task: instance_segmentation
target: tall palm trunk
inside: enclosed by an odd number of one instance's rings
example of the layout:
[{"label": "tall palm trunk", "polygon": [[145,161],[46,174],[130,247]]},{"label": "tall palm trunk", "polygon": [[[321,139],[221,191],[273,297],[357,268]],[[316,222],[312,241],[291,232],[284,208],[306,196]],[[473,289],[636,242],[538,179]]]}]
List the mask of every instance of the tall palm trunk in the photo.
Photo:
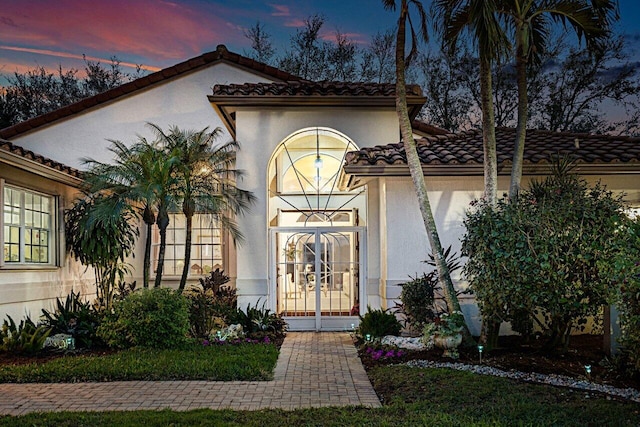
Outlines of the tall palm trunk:
[{"label": "tall palm trunk", "polygon": [[152,227],[155,222],[155,215],[149,205],[147,205],[144,210],[143,215],[143,220],[146,225],[146,232],[145,249],[143,265],[143,288],[149,288],[150,274],[151,253],[152,241]]},{"label": "tall palm trunk", "polygon": [[[484,178],[485,184],[484,197],[491,206],[496,206],[497,202],[497,159],[496,146],[495,123],[492,83],[491,61],[487,54],[480,50],[480,85],[482,116],[483,148],[484,156]],[[480,340],[488,349],[495,347],[499,331],[500,322],[489,316],[483,316]]]},{"label": "tall palm trunk", "polygon": [[[432,212],[421,162],[418,154],[415,140],[413,136],[410,118],[408,111],[406,95],[405,68],[405,43],[406,21],[408,17],[408,6],[405,0],[401,2],[400,18],[398,22],[398,27],[396,49],[396,109],[399,121],[402,138],[407,158],[408,165],[416,192],[424,224],[433,254],[439,279],[448,308],[450,312],[461,310],[443,251]],[[472,339],[468,329],[465,324],[464,334],[467,342]]]},{"label": "tall palm trunk", "polygon": [[195,213],[195,202],[189,197],[185,197],[185,201],[183,203],[183,213],[186,219],[185,255],[184,264],[180,282],[179,289],[181,291],[185,288],[188,274],[191,257],[192,229],[193,217]]},{"label": "tall palm trunk", "polygon": [[164,264],[166,247],[166,234],[169,223],[169,217],[168,212],[166,207],[159,207],[158,212],[157,224],[159,228],[160,242],[158,258],[158,263],[157,267],[155,280],[154,287],[157,288],[161,286],[162,277]]},{"label": "tall palm trunk", "polygon": [[519,24],[516,33],[517,40],[516,55],[516,72],[518,96],[517,123],[512,166],[509,194],[510,200],[515,200],[520,190],[523,166],[523,159],[526,137],[526,130],[528,111],[527,72],[527,62],[528,53],[525,45],[526,35],[526,26]]},{"label": "tall palm trunk", "polygon": [[497,184],[498,180],[497,173],[496,137],[495,132],[495,118],[493,101],[492,84],[491,61],[487,54],[480,51],[480,84],[482,119],[483,146],[484,158],[484,179],[485,185],[484,196],[491,206],[495,206],[497,202]]}]

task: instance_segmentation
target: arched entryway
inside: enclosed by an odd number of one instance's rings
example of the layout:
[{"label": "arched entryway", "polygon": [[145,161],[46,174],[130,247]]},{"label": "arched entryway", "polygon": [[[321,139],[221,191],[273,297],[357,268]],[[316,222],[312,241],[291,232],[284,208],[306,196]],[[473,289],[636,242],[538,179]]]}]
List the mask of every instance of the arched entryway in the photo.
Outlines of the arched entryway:
[{"label": "arched entryway", "polygon": [[359,149],[347,136],[333,129],[316,127],[299,130],[285,138],[275,150],[268,167],[268,212],[270,236],[270,290],[276,310],[286,318],[292,330],[342,330],[355,323],[365,296],[364,284],[366,205],[366,190],[341,191],[340,183],[345,153]]}]

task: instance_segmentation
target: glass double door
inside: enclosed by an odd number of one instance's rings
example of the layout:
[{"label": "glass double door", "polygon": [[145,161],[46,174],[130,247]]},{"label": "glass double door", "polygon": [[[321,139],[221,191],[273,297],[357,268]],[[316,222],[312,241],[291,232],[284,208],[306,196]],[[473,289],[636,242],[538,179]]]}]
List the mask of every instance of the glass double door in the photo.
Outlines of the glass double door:
[{"label": "glass double door", "polygon": [[360,245],[362,232],[359,227],[332,228],[274,229],[275,277],[277,311],[286,318],[292,330],[327,330],[344,329],[353,322],[352,316],[358,316],[359,312],[361,273]]}]

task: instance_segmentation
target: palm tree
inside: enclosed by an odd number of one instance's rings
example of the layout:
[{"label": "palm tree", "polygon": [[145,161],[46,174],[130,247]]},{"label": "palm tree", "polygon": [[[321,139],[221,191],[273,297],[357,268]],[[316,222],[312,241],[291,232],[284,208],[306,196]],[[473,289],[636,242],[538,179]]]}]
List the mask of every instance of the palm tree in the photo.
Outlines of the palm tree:
[{"label": "palm tree", "polygon": [[172,197],[179,203],[186,220],[185,259],[179,289],[184,290],[190,265],[193,217],[197,213],[208,214],[215,218],[225,229],[229,230],[235,241],[241,241],[243,237],[232,217],[247,210],[254,197],[252,193],[239,189],[236,185],[237,179],[242,175],[241,171],[234,169],[235,153],[238,147],[237,142],[231,142],[215,147],[214,142],[221,132],[219,128],[209,133],[207,127],[199,131],[185,131],[172,126],[167,134],[159,126],[151,125],[165,152],[177,159],[173,172],[173,185],[171,189]]},{"label": "palm tree", "polygon": [[[496,14],[498,0],[438,0],[434,5],[434,9],[439,19],[440,31],[445,49],[451,51],[456,49],[460,36],[465,31],[470,33],[473,41],[479,52],[479,64],[484,162],[484,197],[491,207],[497,205],[497,162],[494,109],[493,100],[492,63],[507,52],[509,45],[508,41]],[[480,341],[490,348],[496,344],[493,339],[497,340],[500,322],[493,318],[484,317],[483,320]]]},{"label": "palm tree", "polygon": [[613,0],[548,0],[544,1],[526,0],[501,1],[499,13],[503,16],[508,27],[513,30],[515,41],[515,58],[518,93],[518,103],[517,124],[509,196],[512,200],[516,198],[520,189],[528,114],[527,67],[531,64],[539,64],[547,43],[549,34],[549,26],[552,21],[573,29],[580,40],[585,39],[587,46],[590,50],[600,49],[602,44],[609,36],[611,22],[618,19],[617,2]]},{"label": "palm tree", "polygon": [[493,207],[497,202],[497,163],[494,108],[493,101],[493,88],[491,68],[494,61],[506,53],[509,45],[505,32],[501,26],[496,13],[499,0],[438,0],[434,5],[434,9],[439,19],[440,31],[445,49],[451,51],[456,49],[460,36],[465,31],[469,32],[479,52],[479,66],[483,140],[484,163],[484,197]]},{"label": "palm tree", "polygon": [[[109,140],[112,144],[110,150],[114,155],[114,164],[104,163],[90,159],[85,159],[84,163],[90,167],[85,181],[87,193],[92,194],[106,193],[135,208],[135,212],[144,222],[147,230],[146,235],[143,274],[143,284],[146,289],[149,285],[151,258],[152,227],[156,220],[155,210],[160,211],[163,188],[170,184],[167,181],[167,175],[175,160],[162,154],[158,148],[141,137],[131,148],[118,140]],[[103,212],[102,215],[109,215],[115,213]],[[159,261],[159,270],[162,271],[161,265],[163,261]],[[156,275],[156,285],[159,279]]]},{"label": "palm tree", "polygon": [[[396,50],[396,109],[409,169],[415,188],[428,238],[433,254],[439,279],[449,312],[460,311],[460,305],[453,284],[439,237],[428,196],[427,189],[421,162],[417,150],[407,106],[405,74],[406,66],[417,53],[418,37],[409,14],[409,5],[414,6],[418,13],[421,38],[426,41],[428,37],[426,22],[426,14],[422,3],[418,0],[383,0],[384,9],[395,11],[398,2],[399,14],[397,27]],[[405,53],[407,22],[411,36],[411,49],[405,61]],[[465,327],[465,337],[467,341],[471,337],[467,327]]]}]

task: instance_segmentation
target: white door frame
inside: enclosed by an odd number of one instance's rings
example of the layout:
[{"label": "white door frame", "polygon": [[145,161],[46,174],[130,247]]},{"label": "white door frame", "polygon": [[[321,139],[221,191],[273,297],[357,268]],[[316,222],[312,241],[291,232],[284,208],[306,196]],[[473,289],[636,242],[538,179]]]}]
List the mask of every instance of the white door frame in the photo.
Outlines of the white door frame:
[{"label": "white door frame", "polygon": [[[270,308],[273,312],[277,312],[277,289],[278,283],[277,269],[278,265],[276,233],[292,233],[297,232],[315,234],[315,279],[317,284],[321,284],[321,264],[320,249],[321,241],[320,237],[322,233],[341,232],[356,232],[358,236],[359,247],[358,254],[358,298],[361,315],[363,308],[367,306],[366,277],[367,266],[366,261],[366,252],[367,244],[365,227],[344,226],[334,227],[320,226],[322,227],[269,227],[269,257],[268,299]],[[320,286],[316,286],[315,293],[316,302],[315,307],[316,312],[313,323],[303,320],[311,320],[311,318],[298,319],[289,317],[290,322],[300,323],[300,330],[348,330],[354,322],[353,316],[345,316],[325,317],[324,325],[320,304],[321,293]],[[332,322],[326,322],[330,319],[336,320]]]}]

